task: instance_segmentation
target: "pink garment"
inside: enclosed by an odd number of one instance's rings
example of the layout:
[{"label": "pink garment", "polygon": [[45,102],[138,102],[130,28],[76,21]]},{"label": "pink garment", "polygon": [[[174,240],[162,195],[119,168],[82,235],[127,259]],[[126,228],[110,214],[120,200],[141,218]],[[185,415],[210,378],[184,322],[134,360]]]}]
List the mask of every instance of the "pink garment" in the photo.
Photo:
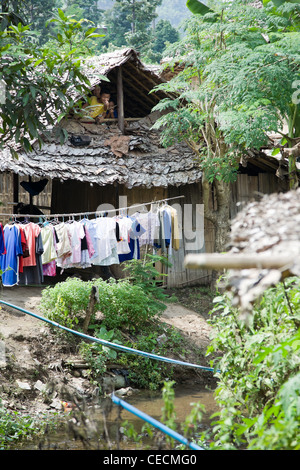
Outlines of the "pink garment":
[{"label": "pink garment", "polygon": [[52,276],[52,277],[56,276],[56,261],[54,260],[48,263],[43,265],[43,275],[46,276]]},{"label": "pink garment", "polygon": [[[53,260],[48,263],[44,264],[43,265],[43,275],[46,276],[55,277],[56,275],[56,260]],[[53,232],[53,242],[55,250],[57,249],[56,237],[55,236],[54,229]]]},{"label": "pink garment", "polygon": [[40,233],[41,229],[37,224],[31,222],[29,223],[24,225],[23,227],[27,241],[29,252],[29,256],[23,259],[23,266],[36,266],[36,239]]}]

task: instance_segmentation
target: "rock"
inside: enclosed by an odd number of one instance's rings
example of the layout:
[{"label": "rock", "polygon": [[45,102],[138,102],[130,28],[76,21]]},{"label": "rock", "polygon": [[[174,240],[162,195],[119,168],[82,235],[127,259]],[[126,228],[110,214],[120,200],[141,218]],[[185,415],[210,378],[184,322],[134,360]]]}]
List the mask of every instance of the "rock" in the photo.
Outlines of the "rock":
[{"label": "rock", "polygon": [[22,382],[18,380],[16,380],[17,383],[19,388],[21,388],[23,390],[31,390],[31,386],[26,382]]},{"label": "rock", "polygon": [[135,391],[130,387],[125,387],[127,388],[122,388],[118,390],[115,391],[115,395],[120,397],[124,396],[128,396],[133,395],[131,394]]},{"label": "rock", "polygon": [[167,337],[165,333],[163,333],[163,334],[157,337],[157,341],[159,344],[163,344],[167,341]]},{"label": "rock", "polygon": [[54,408],[58,410],[62,410],[62,404],[61,400],[57,399],[55,399],[50,403],[50,407],[53,408]]},{"label": "rock", "polygon": [[5,343],[5,342],[0,340],[0,368],[5,368],[7,364],[6,363]]},{"label": "rock", "polygon": [[46,390],[46,385],[41,382],[39,379],[34,385],[34,388],[40,391],[41,391],[41,392]]},{"label": "rock", "polygon": [[100,382],[102,386],[104,391],[110,391],[113,389],[120,389],[126,386],[125,378],[121,375],[117,375],[115,376],[105,376],[101,378]]}]

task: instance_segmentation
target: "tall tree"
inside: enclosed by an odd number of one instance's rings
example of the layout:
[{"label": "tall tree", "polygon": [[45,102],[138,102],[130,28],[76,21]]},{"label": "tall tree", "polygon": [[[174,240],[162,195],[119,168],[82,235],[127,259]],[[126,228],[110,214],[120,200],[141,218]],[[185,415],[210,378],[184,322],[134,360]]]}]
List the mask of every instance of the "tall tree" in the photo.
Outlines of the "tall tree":
[{"label": "tall tree", "polygon": [[60,3],[60,0],[44,0],[41,2],[38,0],[6,0],[2,2],[2,12],[1,16],[2,30],[6,29],[11,23],[16,25],[21,22],[24,25],[29,25],[33,36],[33,31],[35,34],[36,42],[43,44],[48,40],[51,34],[51,28],[46,28],[45,24],[47,20],[51,18],[57,9]]},{"label": "tall tree", "polygon": [[[272,11],[255,8],[245,1],[217,2],[216,10],[203,16],[199,15],[192,17],[186,30],[186,36],[167,53],[174,55],[173,63],[181,63],[185,68],[169,82],[159,86],[178,95],[174,100],[163,100],[154,108],[166,112],[153,127],[162,129],[163,143],[168,146],[176,140],[185,140],[191,147],[197,156],[203,172],[202,180],[205,217],[215,225],[215,251],[223,251],[226,247],[230,221],[230,184],[236,177],[240,159],[249,147],[258,149],[269,143],[269,133],[282,130],[283,122],[290,118],[294,82],[299,78],[300,54],[300,34],[288,18],[276,14]],[[213,187],[218,207],[213,211],[209,204],[209,197]]]},{"label": "tall tree", "polygon": [[153,51],[157,53],[162,54],[166,47],[167,42],[168,43],[172,44],[178,41],[180,37],[178,31],[171,25],[170,21],[166,20],[159,20],[155,28],[154,33],[154,38]]},{"label": "tall tree", "polygon": [[[110,12],[106,12],[106,18],[111,20],[108,26],[108,36],[105,42],[115,44],[115,36],[118,38],[117,45],[126,45],[134,48],[139,52],[143,53],[151,48],[152,42],[153,22],[157,16],[156,9],[162,2],[162,0],[116,0],[112,10]],[[122,36],[119,35],[121,31]]]},{"label": "tall tree", "polygon": [[77,20],[84,18],[92,22],[96,26],[101,22],[103,10],[98,8],[98,0],[65,0],[64,5],[65,11],[68,16],[74,14]]}]

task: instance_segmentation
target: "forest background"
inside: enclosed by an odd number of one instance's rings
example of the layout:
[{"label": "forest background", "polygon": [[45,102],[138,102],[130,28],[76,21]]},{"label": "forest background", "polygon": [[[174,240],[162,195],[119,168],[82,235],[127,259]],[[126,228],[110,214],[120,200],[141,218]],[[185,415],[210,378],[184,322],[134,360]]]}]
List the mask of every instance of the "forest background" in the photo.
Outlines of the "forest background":
[{"label": "forest background", "polygon": [[[15,17],[14,21],[15,25],[19,20],[29,26],[34,35],[35,41],[41,46],[52,40],[53,28],[46,27],[46,21],[53,17],[59,8],[62,8],[67,16],[71,16],[78,21],[84,18],[90,22],[87,27],[97,27],[98,32],[104,36],[94,40],[92,49],[95,54],[106,52],[122,47],[132,47],[140,53],[143,61],[150,63],[159,63],[167,44],[178,41],[184,30],[180,28],[181,22],[192,15],[186,5],[186,0],[137,0],[16,0],[4,0],[2,4],[2,12],[8,11],[13,13]],[[2,24],[2,31],[6,25]]]}]

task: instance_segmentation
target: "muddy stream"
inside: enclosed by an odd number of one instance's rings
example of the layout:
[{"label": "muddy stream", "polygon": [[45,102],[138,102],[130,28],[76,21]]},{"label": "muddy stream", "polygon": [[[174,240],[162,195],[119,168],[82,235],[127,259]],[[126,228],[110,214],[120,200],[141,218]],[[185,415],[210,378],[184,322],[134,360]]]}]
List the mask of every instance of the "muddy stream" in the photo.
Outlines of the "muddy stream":
[{"label": "muddy stream", "polygon": [[[144,420],[121,407],[112,403],[111,399],[107,397],[99,400],[97,405],[87,406],[84,411],[79,409],[71,410],[67,413],[65,421],[61,429],[47,433],[43,437],[17,445],[19,450],[110,450],[159,449],[158,437],[154,440],[149,438],[143,431]],[[176,416],[177,432],[181,435],[180,423],[183,423],[190,412],[194,403],[200,402],[205,408],[200,427],[200,432],[210,427],[212,414],[217,411],[213,391],[202,389],[181,386],[175,389],[174,407]],[[157,421],[162,422],[162,411],[164,404],[160,391],[155,392],[140,390],[127,397],[121,397],[128,403]],[[128,439],[124,430],[127,425],[132,425],[139,436],[138,443]],[[181,443],[174,440],[176,446]],[[84,422],[84,431],[81,430]]]}]

